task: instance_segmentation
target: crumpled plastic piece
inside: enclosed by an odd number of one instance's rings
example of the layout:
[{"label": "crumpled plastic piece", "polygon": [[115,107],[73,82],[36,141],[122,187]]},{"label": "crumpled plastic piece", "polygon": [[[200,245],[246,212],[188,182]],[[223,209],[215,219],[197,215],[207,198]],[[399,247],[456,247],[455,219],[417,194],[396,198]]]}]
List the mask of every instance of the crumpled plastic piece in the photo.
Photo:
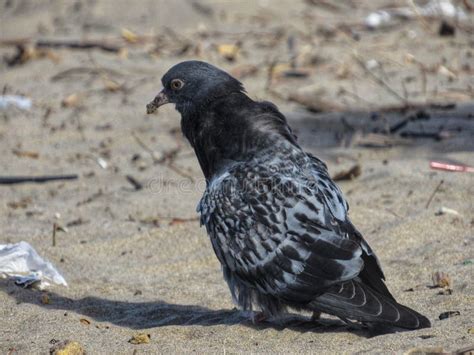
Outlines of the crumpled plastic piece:
[{"label": "crumpled plastic piece", "polygon": [[67,282],[54,266],[48,261],[44,260],[33,248],[29,243],[22,241],[15,244],[0,245],[0,276],[5,276],[14,278],[16,284],[25,287],[35,287],[43,289],[51,284],[67,286]]},{"label": "crumpled plastic piece", "polygon": [[418,16],[423,17],[446,18],[452,18],[463,21],[468,19],[468,17],[461,7],[454,5],[451,0],[432,0],[423,6],[403,7],[386,9],[373,12],[368,15],[365,19],[365,25],[369,28],[373,29],[384,26],[388,26],[394,22],[396,18],[402,18],[406,19],[415,18]]},{"label": "crumpled plastic piece", "polygon": [[0,95],[0,108],[3,109],[9,107],[7,106],[12,106],[25,110],[29,110],[32,106],[32,100],[28,98],[23,96],[13,95]]}]

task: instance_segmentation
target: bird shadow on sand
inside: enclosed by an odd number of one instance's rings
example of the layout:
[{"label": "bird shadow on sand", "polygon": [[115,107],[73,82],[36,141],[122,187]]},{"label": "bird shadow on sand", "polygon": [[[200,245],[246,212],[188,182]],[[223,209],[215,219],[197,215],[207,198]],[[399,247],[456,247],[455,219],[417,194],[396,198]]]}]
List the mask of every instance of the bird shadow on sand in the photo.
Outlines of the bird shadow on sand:
[{"label": "bird shadow on sand", "polygon": [[0,289],[16,300],[17,304],[25,303],[32,304],[47,310],[62,310],[66,312],[73,312],[92,319],[98,322],[107,322],[119,326],[138,330],[166,326],[203,326],[226,325],[231,326],[240,325],[258,330],[269,329],[281,330],[290,329],[298,332],[329,333],[350,332],[359,336],[368,338],[378,334],[366,329],[357,329],[338,320],[332,319],[322,319],[317,322],[311,321],[310,318],[299,315],[288,315],[278,319],[255,324],[251,321],[251,315],[247,312],[243,312],[236,309],[226,310],[212,310],[202,306],[173,304],[158,300],[151,302],[137,302],[110,300],[91,296],[78,299],[73,299],[62,296],[56,293],[48,292],[50,302],[46,305],[41,302],[41,291],[20,288],[11,281],[0,280]]}]

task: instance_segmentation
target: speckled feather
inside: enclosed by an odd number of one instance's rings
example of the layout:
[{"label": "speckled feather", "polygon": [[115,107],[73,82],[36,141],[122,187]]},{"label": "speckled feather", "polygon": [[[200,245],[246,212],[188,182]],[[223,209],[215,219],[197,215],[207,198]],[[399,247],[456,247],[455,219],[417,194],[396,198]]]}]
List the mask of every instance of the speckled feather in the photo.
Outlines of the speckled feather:
[{"label": "speckled feather", "polygon": [[[385,285],[383,274],[376,256],[348,218],[348,206],[338,186],[330,179],[325,163],[300,148],[285,118],[272,103],[252,101],[244,92],[240,83],[219,69],[202,62],[184,62],[172,68],[164,77],[163,84],[166,90],[169,81],[178,76],[191,85],[181,93],[172,93],[177,110],[181,112],[183,132],[193,146],[207,181],[207,188],[198,206],[202,223],[206,228],[235,302],[244,310],[261,309],[266,315],[276,315],[291,308],[330,313],[346,320],[357,320],[366,324],[378,323],[401,328],[414,329],[429,326],[429,321],[418,313],[397,303]],[[200,88],[199,93],[194,96],[193,88]]]}]

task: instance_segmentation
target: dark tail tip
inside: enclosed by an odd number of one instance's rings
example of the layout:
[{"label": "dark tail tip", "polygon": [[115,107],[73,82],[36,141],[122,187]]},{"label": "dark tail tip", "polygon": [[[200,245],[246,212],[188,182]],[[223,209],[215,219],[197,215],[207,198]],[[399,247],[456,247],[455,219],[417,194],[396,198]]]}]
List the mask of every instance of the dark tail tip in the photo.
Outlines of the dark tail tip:
[{"label": "dark tail tip", "polygon": [[335,315],[343,319],[355,320],[365,324],[370,327],[381,328],[387,327],[395,331],[403,329],[412,330],[427,328],[432,327],[428,318],[406,306],[402,305],[390,298],[380,294],[358,280],[354,279],[330,289],[325,293],[317,297],[314,301],[310,303],[310,307],[323,312]]},{"label": "dark tail tip", "polygon": [[421,314],[406,306],[397,303],[391,305],[396,307],[401,318],[393,324],[402,328],[415,330],[416,329],[430,328],[431,324],[430,320],[425,316]]},{"label": "dark tail tip", "polygon": [[426,317],[418,313],[417,312],[419,323],[419,325],[417,329],[429,328],[431,327],[431,323],[429,319]]}]

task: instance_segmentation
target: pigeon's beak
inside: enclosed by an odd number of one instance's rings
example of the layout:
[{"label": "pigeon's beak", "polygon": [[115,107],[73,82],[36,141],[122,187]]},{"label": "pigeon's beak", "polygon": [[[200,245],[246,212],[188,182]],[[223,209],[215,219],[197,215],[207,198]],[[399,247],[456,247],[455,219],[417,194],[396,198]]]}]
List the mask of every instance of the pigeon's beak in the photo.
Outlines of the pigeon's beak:
[{"label": "pigeon's beak", "polygon": [[153,100],[153,101],[148,104],[147,103],[146,109],[147,107],[147,114],[151,114],[155,112],[159,107],[170,102],[168,97],[164,92],[164,90],[163,90],[159,92],[159,93]]}]

